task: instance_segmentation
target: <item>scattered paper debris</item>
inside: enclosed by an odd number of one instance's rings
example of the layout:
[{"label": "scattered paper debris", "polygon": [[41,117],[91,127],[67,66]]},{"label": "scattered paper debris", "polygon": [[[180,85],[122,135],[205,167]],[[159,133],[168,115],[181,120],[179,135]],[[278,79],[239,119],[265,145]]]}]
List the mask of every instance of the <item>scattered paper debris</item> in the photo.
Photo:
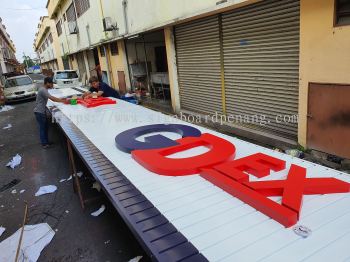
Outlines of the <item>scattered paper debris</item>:
[{"label": "scattered paper debris", "polygon": [[77,172],[77,175],[80,179],[83,175],[83,172],[82,171],[78,171],[80,172]]},{"label": "scattered paper debris", "polygon": [[93,216],[96,217],[98,216],[105,211],[105,205],[102,205],[100,209],[90,214]]},{"label": "scattered paper debris", "polygon": [[97,190],[99,193],[101,191],[101,187],[100,183],[96,182],[94,182],[92,188]]},{"label": "scattered paper debris", "polygon": [[70,181],[72,178],[72,176],[71,176],[65,181]]},{"label": "scattered paper debris", "polygon": [[303,156],[303,152],[296,149],[290,149],[292,150],[287,150],[284,152],[288,155],[293,156],[291,157],[296,157],[301,158],[299,157]]},{"label": "scattered paper debris", "polygon": [[58,182],[62,183],[66,181],[68,179],[62,179]]},{"label": "scattered paper debris", "polygon": [[106,245],[110,243],[110,240],[108,240],[103,243]]},{"label": "scattered paper debris", "polygon": [[12,194],[16,194],[17,192],[17,190],[15,189],[11,191]]},{"label": "scattered paper debris", "polygon": [[12,128],[12,124],[8,124],[7,126],[3,127],[4,130]]},{"label": "scattered paper debris", "polygon": [[6,206],[2,205],[0,207],[3,208]]},{"label": "scattered paper debris", "polygon": [[39,196],[52,193],[56,191],[57,189],[57,187],[53,185],[47,185],[49,186],[45,186],[38,188],[40,189],[36,192],[35,196]]},{"label": "scattered paper debris", "polygon": [[0,108],[0,113],[3,112],[9,111],[14,109],[15,107],[9,105],[5,105],[1,107]]},{"label": "scattered paper debris", "polygon": [[4,144],[1,144],[0,147],[4,147]]},{"label": "scattered paper debris", "polygon": [[20,194],[22,194],[27,190],[22,190],[21,189]]},{"label": "scattered paper debris", "polygon": [[64,212],[68,214],[69,212],[69,210],[67,210]]},{"label": "scattered paper debris", "polygon": [[0,238],[1,236],[4,232],[5,232],[6,228],[2,227],[0,227]]},{"label": "scattered paper debris", "polygon": [[[33,262],[37,261],[39,257],[41,252],[51,241],[54,237],[55,233],[47,223],[32,225],[26,225],[24,228],[23,238],[18,261],[29,261]],[[15,261],[16,253],[18,245],[18,240],[21,233],[21,228],[11,236],[0,243],[0,261]]]},{"label": "scattered paper debris", "polygon": [[17,166],[20,165],[22,158],[18,153],[17,155],[13,157],[11,161],[5,166],[10,167],[13,169]]},{"label": "scattered paper debris", "polygon": [[134,258],[130,260],[128,261],[130,262],[138,262],[144,257],[142,256],[138,256]]}]

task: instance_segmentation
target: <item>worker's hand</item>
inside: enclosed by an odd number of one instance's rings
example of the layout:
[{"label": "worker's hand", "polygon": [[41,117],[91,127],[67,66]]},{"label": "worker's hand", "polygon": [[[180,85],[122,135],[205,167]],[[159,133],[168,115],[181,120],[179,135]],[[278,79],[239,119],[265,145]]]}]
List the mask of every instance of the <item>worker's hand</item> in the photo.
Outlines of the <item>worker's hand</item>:
[{"label": "worker's hand", "polygon": [[82,98],[85,100],[91,98],[93,96],[90,94],[87,95]]}]

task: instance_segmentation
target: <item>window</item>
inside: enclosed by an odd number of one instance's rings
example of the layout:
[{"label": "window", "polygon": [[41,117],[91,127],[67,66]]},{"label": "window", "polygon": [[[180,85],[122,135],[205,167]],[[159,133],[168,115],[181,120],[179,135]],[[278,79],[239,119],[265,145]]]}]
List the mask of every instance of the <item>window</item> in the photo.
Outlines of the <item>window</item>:
[{"label": "window", "polygon": [[117,42],[112,43],[110,45],[111,55],[114,56],[119,54],[118,46]]},{"label": "window", "polygon": [[26,77],[15,78],[13,79],[8,79],[5,84],[5,88],[9,88],[19,86],[34,84],[33,83],[31,79],[31,78],[26,76]]},{"label": "window", "polygon": [[75,71],[59,71],[58,73],[57,71],[55,78],[58,79],[74,79],[78,78],[77,72]]},{"label": "window", "polygon": [[335,3],[335,25],[339,26],[346,25],[350,25],[350,1],[348,0],[336,0]]},{"label": "window", "polygon": [[62,29],[61,20],[59,20],[56,25],[56,28],[58,36],[60,36],[62,33]]},{"label": "window", "polygon": [[100,53],[101,57],[105,57],[105,50],[103,46],[100,46],[99,49],[100,49]]},{"label": "window", "polygon": [[71,4],[68,8],[66,12],[67,21],[69,22],[76,21],[76,16],[75,9],[73,4]]},{"label": "window", "polygon": [[89,0],[74,0],[75,5],[77,14],[78,18],[79,17],[87,11],[90,7],[90,5]]},{"label": "window", "polygon": [[52,42],[53,44],[53,38],[51,32],[48,37],[48,38],[51,44]]}]

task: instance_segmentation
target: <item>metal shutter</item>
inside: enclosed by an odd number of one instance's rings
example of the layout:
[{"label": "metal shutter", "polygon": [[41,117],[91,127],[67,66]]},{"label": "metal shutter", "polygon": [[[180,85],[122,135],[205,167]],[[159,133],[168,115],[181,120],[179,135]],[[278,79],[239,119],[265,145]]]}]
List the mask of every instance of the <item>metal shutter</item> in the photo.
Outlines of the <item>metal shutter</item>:
[{"label": "metal shutter", "polygon": [[178,72],[179,78],[181,109],[208,114],[212,114],[216,112],[222,112],[221,83],[220,58],[219,25],[218,16],[207,18],[175,27]]},{"label": "metal shutter", "polygon": [[223,14],[222,18],[226,96],[226,109],[228,114],[239,115],[265,115],[271,123],[264,126],[258,125],[248,125],[253,129],[257,129],[295,140],[297,136],[297,123],[286,123],[280,124],[276,123],[276,115],[297,115],[298,107],[299,63],[299,1],[291,0],[267,0]]}]

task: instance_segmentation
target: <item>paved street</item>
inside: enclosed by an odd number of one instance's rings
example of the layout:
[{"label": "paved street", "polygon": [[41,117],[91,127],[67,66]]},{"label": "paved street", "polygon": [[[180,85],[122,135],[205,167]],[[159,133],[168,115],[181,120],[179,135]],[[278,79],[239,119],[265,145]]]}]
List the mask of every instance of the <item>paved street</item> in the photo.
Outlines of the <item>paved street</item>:
[{"label": "paved street", "polygon": [[[42,149],[39,143],[36,122],[32,113],[34,101],[14,105],[16,109],[6,112],[0,112],[0,225],[6,228],[5,232],[0,238],[0,242],[8,237],[18,230],[22,222],[24,210],[24,202],[27,201],[29,206],[29,212],[27,224],[47,223],[57,232],[52,242],[44,250],[39,261],[126,261],[140,255],[145,256],[142,249],[129,230],[107,199],[103,198],[88,205],[85,211],[81,209],[78,198],[73,192],[72,181],[59,183],[62,178],[70,177],[64,138],[57,126],[53,126],[50,130],[50,136],[55,146],[48,150]],[[78,163],[79,169],[84,171],[83,184],[84,193],[88,196],[99,195],[95,189],[91,189],[92,183],[83,166]],[[59,188],[55,193],[38,197],[34,196],[40,186],[55,185]],[[14,170],[5,167],[8,161],[17,153],[22,156],[22,164]],[[102,204],[106,204],[106,211],[98,217],[92,217],[90,213],[99,209]],[[10,123],[14,127],[3,131],[3,127]],[[18,193],[11,193],[15,188]],[[20,194],[21,189],[26,191]]]}]

